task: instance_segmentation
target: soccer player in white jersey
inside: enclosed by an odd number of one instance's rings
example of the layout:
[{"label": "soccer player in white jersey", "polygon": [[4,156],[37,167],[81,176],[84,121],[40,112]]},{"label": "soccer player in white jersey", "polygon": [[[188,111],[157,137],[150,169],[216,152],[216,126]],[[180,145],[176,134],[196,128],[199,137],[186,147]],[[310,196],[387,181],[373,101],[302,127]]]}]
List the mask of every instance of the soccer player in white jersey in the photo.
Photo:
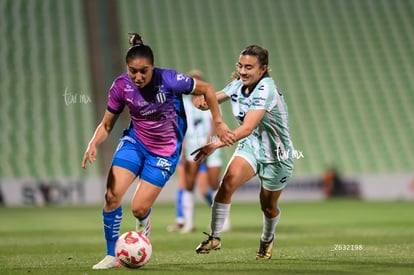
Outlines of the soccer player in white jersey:
[{"label": "soccer player in white jersey", "polygon": [[[222,91],[216,94],[217,98],[220,103],[226,100],[231,100],[233,114],[239,122],[239,127],[233,130],[236,138],[239,142],[237,149],[229,162],[224,176],[212,206],[211,225],[211,231],[207,238],[197,246],[196,253],[208,253],[212,250],[221,249],[221,242],[220,235],[225,221],[230,211],[232,194],[243,184],[257,174],[261,183],[259,198],[263,215],[263,225],[259,248],[256,255],[256,259],[271,259],[276,228],[279,221],[281,212],[278,206],[279,197],[292,175],[293,169],[293,147],[288,128],[288,114],[286,102],[268,73],[268,51],[260,46],[253,45],[245,48],[241,53],[236,65],[239,78],[233,81]],[[195,160],[202,161],[219,147],[226,146],[220,140],[206,145],[194,151]],[[205,108],[205,102],[200,101],[199,108]]]},{"label": "soccer player in white jersey", "polygon": [[[197,109],[193,102],[197,102],[197,96],[183,96],[183,100],[188,126],[186,136],[183,145],[183,155],[177,170],[178,176],[178,186],[176,202],[176,224],[167,228],[171,232],[178,231],[182,233],[188,233],[195,230],[194,217],[194,210],[195,206],[194,195],[195,184],[197,183],[198,189],[207,202],[211,207],[213,195],[219,186],[219,179],[222,165],[221,154],[221,149],[217,150],[202,163],[194,161],[191,153],[198,148],[211,140],[215,133],[210,113]],[[193,70],[188,73],[189,76],[197,80],[204,80],[201,72],[197,70]],[[230,223],[227,221],[224,228],[225,232],[230,230]]]}]

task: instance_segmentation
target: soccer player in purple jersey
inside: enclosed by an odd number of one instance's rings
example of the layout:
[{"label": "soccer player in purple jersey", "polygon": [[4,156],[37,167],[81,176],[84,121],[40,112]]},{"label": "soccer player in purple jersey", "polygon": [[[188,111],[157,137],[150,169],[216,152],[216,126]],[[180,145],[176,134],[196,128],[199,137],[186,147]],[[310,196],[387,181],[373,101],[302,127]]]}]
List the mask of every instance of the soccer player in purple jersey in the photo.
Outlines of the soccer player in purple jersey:
[{"label": "soccer player in purple jersey", "polygon": [[183,123],[182,118],[177,112],[176,103],[182,94],[192,94],[204,96],[209,106],[218,135],[225,144],[230,145],[234,143],[233,133],[229,129],[226,124],[222,121],[214,89],[210,84],[187,76],[170,69],[163,69],[154,66],[154,57],[151,48],[143,43],[140,35],[134,33],[129,35],[131,46],[126,55],[127,72],[115,79],[109,91],[107,109],[101,122],[97,127],[93,136],[88,145],[82,161],[82,167],[86,168],[87,162],[93,163],[96,159],[98,145],[102,143],[107,138],[124,107],[128,107],[131,119],[131,125],[125,132],[115,152],[107,179],[104,207],[102,212],[104,232],[107,250],[105,258],[94,266],[93,269],[106,269],[120,266],[115,254],[115,244],[119,236],[122,217],[122,199],[128,188],[138,176],[139,183],[132,199],[132,212],[137,220],[137,230],[148,236],[151,228],[150,218],[151,208],[166,182],[174,172],[179,158],[184,129],[181,129]]}]

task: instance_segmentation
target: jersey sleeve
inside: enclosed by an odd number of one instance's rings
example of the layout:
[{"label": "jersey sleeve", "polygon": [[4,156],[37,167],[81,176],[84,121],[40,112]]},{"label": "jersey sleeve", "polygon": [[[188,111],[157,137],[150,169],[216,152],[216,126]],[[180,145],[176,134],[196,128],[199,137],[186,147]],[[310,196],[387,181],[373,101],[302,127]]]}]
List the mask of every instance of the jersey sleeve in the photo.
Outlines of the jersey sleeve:
[{"label": "jersey sleeve", "polygon": [[164,76],[166,80],[166,82],[170,87],[176,95],[183,94],[190,94],[194,91],[196,83],[196,81],[192,78],[184,74],[179,73],[173,70],[166,70]]},{"label": "jersey sleeve", "polygon": [[257,85],[252,95],[253,96],[252,100],[252,104],[250,106],[249,110],[264,110],[269,111],[273,108],[276,103],[277,98],[275,93],[277,93],[277,91],[276,87],[269,82],[267,81],[263,81]]},{"label": "jersey sleeve", "polygon": [[237,79],[236,79],[231,82],[225,87],[221,90],[229,97],[236,92],[239,85],[238,86],[238,82],[241,82]]},{"label": "jersey sleeve", "polygon": [[123,109],[124,109],[125,103],[120,92],[120,90],[117,84],[117,81],[114,81],[109,91],[108,95],[107,110],[112,113],[114,114],[118,114],[122,113]]}]

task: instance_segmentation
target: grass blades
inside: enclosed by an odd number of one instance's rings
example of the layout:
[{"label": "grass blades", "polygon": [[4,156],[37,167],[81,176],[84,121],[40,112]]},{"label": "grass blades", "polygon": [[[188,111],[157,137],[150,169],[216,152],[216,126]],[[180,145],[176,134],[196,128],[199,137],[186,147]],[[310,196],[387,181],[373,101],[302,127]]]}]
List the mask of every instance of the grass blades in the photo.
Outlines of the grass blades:
[{"label": "grass blades", "polygon": [[[0,208],[0,274],[131,274],[135,272],[144,272],[148,274],[325,274],[410,274],[414,269],[414,220],[412,213],[414,203],[406,201],[388,202],[365,202],[357,200],[330,200],[322,202],[281,202],[282,216],[277,229],[276,241],[272,259],[268,261],[255,261],[255,253],[258,248],[262,224],[262,216],[258,203],[236,203],[232,205],[231,216],[232,232],[222,233],[222,249],[206,255],[197,255],[193,250],[204,238],[203,231],[208,231],[210,216],[209,207],[203,204],[196,205],[196,232],[187,234],[168,233],[165,228],[174,222],[174,204],[156,204],[152,213],[152,232],[150,237],[153,247],[153,253],[150,262],[139,270],[120,269],[100,271],[91,270],[92,266],[104,257],[105,251],[100,207]],[[121,232],[135,229],[135,221],[128,206],[124,206],[124,217]]]}]

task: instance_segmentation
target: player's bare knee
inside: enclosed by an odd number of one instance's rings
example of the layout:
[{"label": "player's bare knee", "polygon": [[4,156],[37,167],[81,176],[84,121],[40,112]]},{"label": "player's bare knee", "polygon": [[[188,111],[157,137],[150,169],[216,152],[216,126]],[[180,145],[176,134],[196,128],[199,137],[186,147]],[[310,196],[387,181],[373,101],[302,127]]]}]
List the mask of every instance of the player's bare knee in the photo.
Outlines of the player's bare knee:
[{"label": "player's bare knee", "polygon": [[185,189],[186,191],[190,191],[190,192],[194,191],[195,183],[196,182],[189,182],[191,183],[186,183]]},{"label": "player's bare knee", "polygon": [[133,207],[132,210],[132,214],[137,218],[142,218],[146,216],[149,210],[148,208],[137,207]]},{"label": "player's bare knee", "polygon": [[234,176],[231,174],[226,174],[224,177],[220,186],[220,189],[226,193],[229,194],[235,193],[234,192],[237,188],[236,181],[235,183]]},{"label": "player's bare knee", "polygon": [[265,216],[269,218],[273,218],[279,215],[279,210],[276,208],[269,206],[262,205],[261,209]]},{"label": "player's bare knee", "polygon": [[106,194],[105,192],[105,203],[108,209],[113,209],[117,208],[120,204],[121,203],[119,198],[110,190],[107,190]]}]

